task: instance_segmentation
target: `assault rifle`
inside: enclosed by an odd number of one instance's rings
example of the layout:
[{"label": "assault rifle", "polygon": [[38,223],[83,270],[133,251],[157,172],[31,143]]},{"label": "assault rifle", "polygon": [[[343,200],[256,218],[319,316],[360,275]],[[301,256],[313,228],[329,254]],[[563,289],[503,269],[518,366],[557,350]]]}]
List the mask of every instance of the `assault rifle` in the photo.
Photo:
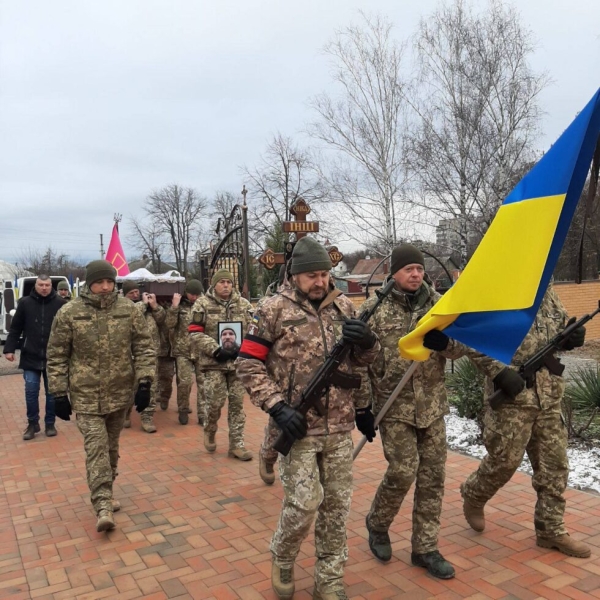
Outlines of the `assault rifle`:
[{"label": "assault rifle", "polygon": [[[554,375],[561,376],[565,367],[555,355],[557,351],[561,350],[564,343],[576,329],[584,325],[596,316],[600,311],[600,300],[599,306],[593,313],[585,315],[578,320],[570,324],[562,331],[555,336],[551,341],[528,360],[519,368],[519,374],[525,381],[527,389],[533,387],[535,383],[535,374],[544,366]],[[503,404],[515,400],[501,390],[497,390],[487,399],[494,410],[498,408]]]},{"label": "assault rifle", "polygon": [[[322,417],[326,415],[326,410],[321,400],[331,385],[337,385],[345,389],[355,389],[361,386],[360,376],[338,372],[338,369],[344,361],[352,349],[352,344],[342,338],[336,342],[325,361],[312,376],[306,387],[302,392],[299,401],[294,408],[305,416],[312,407]],[[376,290],[377,300],[370,309],[365,309],[358,318],[365,323],[371,318],[385,298],[389,295],[395,284],[394,278],[390,278],[389,282],[381,290]],[[295,440],[288,437],[281,431],[273,447],[284,456],[288,454]]]}]

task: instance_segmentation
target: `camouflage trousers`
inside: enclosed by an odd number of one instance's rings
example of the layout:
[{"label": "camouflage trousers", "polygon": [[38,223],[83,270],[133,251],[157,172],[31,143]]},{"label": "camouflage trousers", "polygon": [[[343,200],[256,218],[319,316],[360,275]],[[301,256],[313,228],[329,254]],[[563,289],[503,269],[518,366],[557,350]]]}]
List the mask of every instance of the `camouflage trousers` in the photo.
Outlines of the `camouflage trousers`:
[{"label": "camouflage trousers", "polygon": [[277,426],[272,418],[269,418],[264,430],[264,436],[259,453],[264,461],[269,464],[274,465],[277,461],[279,453],[273,448],[275,442],[281,431]]},{"label": "camouflage trousers", "polygon": [[163,357],[157,357],[157,368],[156,372],[157,386],[157,397],[156,401],[159,403],[168,403],[172,394],[173,384],[173,378],[175,374],[175,358],[168,356]]},{"label": "camouflage trousers", "polygon": [[221,412],[226,400],[228,400],[229,449],[244,447],[244,438],[245,416],[243,405],[244,388],[236,376],[235,371],[225,371],[212,370],[204,372],[206,401],[206,419],[204,427],[205,432],[213,434],[217,432]]},{"label": "camouflage trousers", "polygon": [[189,401],[194,375],[195,375],[197,390],[197,416],[204,415],[206,406],[205,393],[205,380],[204,373],[197,362],[182,356],[176,356],[177,387],[177,404],[179,413],[189,410]]},{"label": "camouflage trousers", "polygon": [[91,502],[97,515],[102,510],[112,510],[113,482],[117,475],[117,470],[119,454],[119,439],[125,418],[126,408],[104,415],[93,415],[82,413],[76,413],[77,425],[84,438],[84,448],[86,456],[86,464],[87,480],[91,495]]},{"label": "camouflage trousers", "polygon": [[275,564],[282,567],[293,565],[300,550],[301,544],[308,534],[316,514],[315,533],[315,547],[317,560],[314,568],[315,586],[321,593],[332,592],[343,589],[344,566],[348,558],[348,551],[346,535],[346,522],[350,510],[352,489],[352,458],[353,444],[350,432],[319,436],[308,436],[294,443],[288,455],[280,457],[279,468],[284,494],[283,504],[277,528],[273,536],[270,547]]},{"label": "camouflage trousers", "polygon": [[402,503],[412,484],[416,479],[412,520],[412,551],[418,553],[427,553],[437,549],[445,478],[445,465],[447,453],[445,422],[443,416],[426,428],[416,428],[409,424],[398,421],[383,421],[380,425],[381,438],[388,467],[377,491],[367,518],[370,527],[377,531],[387,531],[398,513]]},{"label": "camouflage trousers", "polygon": [[569,468],[566,450],[567,446],[567,434],[558,405],[544,411],[533,406],[521,407],[513,405],[504,405],[495,411],[488,407],[484,419],[484,442],[487,452],[476,471],[469,476],[462,488],[463,495],[472,505],[481,507],[502,487],[509,481],[521,463],[526,451],[533,469],[532,485],[537,494],[534,516],[534,526],[538,537],[553,537],[567,533],[564,521],[565,501],[563,494],[567,484]]}]

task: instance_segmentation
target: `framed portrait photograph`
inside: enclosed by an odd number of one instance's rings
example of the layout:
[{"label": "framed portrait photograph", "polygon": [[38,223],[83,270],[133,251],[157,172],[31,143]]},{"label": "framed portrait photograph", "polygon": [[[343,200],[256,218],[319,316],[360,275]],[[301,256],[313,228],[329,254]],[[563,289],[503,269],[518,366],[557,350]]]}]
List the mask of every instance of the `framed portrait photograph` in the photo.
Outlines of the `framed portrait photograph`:
[{"label": "framed portrait photograph", "polygon": [[218,327],[219,345],[224,349],[230,351],[238,350],[241,345],[243,336],[242,321],[235,321],[233,322],[219,322]]}]

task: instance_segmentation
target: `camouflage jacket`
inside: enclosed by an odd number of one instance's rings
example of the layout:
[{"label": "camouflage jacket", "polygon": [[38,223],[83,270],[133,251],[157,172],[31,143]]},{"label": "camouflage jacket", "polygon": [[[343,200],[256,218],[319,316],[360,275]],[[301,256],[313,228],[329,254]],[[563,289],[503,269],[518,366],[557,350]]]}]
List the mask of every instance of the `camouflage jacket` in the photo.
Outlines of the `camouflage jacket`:
[{"label": "camouflage jacket", "polygon": [[75,412],[99,415],[104,415],[127,407],[140,379],[153,380],[155,371],[155,353],[148,328],[140,312],[130,300],[121,297],[115,292],[106,297],[93,294],[86,287],[79,296],[63,307],[54,320],[49,342],[47,370],[50,393],[56,396],[69,394]]},{"label": "camouflage jacket", "polygon": [[[420,318],[424,316],[440,297],[425,281],[414,295],[406,294],[395,289],[385,298],[369,322],[372,329],[379,337],[382,349],[374,362],[368,369],[368,377],[363,377],[361,389],[357,392],[363,404],[368,404],[372,396],[375,415],[381,409],[408,368],[412,361],[401,358],[398,349],[398,339],[414,329]],[[447,350],[440,352],[432,352],[429,359],[419,364],[411,379],[405,386],[385,416],[385,420],[395,420],[408,423],[418,428],[426,428],[442,416],[449,412],[445,382],[446,359],[456,359],[467,354],[478,357],[477,366],[487,374],[495,375],[501,370],[502,366],[488,358],[473,351],[455,340],[450,340]],[[372,307],[377,298],[373,296],[364,303],[361,310]]]},{"label": "camouflage jacket", "polygon": [[193,304],[184,296],[183,296],[178,307],[169,307],[166,311],[166,317],[165,324],[167,329],[170,333],[171,349],[171,356],[182,356],[187,358],[191,358],[191,350],[188,329],[191,319],[191,313]]},{"label": "camouflage jacket", "polygon": [[135,303],[135,305],[144,317],[146,323],[150,332],[154,348],[157,352],[157,356],[160,350],[161,344],[161,337],[160,328],[165,323],[166,317],[166,312],[162,307],[157,305],[157,309],[152,309],[150,305],[140,302]]},{"label": "camouflage jacket", "polygon": [[[204,297],[198,299],[193,306],[189,333],[191,340],[192,355],[196,358],[202,370],[217,370],[236,371],[233,360],[222,363],[217,362],[213,354],[219,347],[219,322],[240,322],[242,334],[246,332],[251,321],[253,309],[251,303],[234,290],[229,300],[223,300],[217,297],[211,286]],[[237,340],[240,345],[241,340]]]},{"label": "camouflage jacket", "polygon": [[[534,320],[532,326],[514,355],[511,365],[518,368],[546,345],[556,335],[565,328],[568,318],[566,311],[552,286],[549,286]],[[524,406],[533,406],[544,409],[560,410],[560,404],[564,391],[565,386],[563,377],[551,374],[545,366],[536,373],[535,385],[531,388],[527,388],[515,398],[511,405]],[[486,392],[490,395],[493,391],[493,384],[489,379],[486,383]]]},{"label": "camouflage jacket", "polygon": [[[320,305],[318,312],[300,291],[293,289],[284,289],[277,294],[265,300],[256,313],[236,362],[237,374],[248,392],[252,403],[266,411],[282,400],[294,406],[314,372],[323,364],[329,352],[341,335],[343,315],[350,317],[355,314],[353,303],[338,290],[332,290]],[[354,428],[354,391],[332,386],[322,401],[328,413],[322,418],[312,409],[307,413],[308,435],[321,435],[349,431]],[[350,374],[355,366],[365,366],[374,360],[380,348],[378,341],[372,349],[364,350],[354,347],[340,370]]]}]

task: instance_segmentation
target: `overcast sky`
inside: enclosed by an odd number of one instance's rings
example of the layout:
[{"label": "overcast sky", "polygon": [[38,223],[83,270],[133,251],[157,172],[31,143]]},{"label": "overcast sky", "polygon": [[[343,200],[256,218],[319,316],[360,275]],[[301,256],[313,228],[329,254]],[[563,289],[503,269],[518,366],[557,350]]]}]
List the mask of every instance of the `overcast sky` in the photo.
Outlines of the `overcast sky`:
[{"label": "overcast sky", "polygon": [[[244,183],[239,166],[255,164],[274,131],[295,136],[312,116],[306,100],[330,86],[328,62],[320,50],[336,30],[359,20],[358,9],[381,13],[393,21],[398,39],[406,39],[435,7],[436,1],[402,2],[395,0],[304,0],[298,3],[280,0],[104,0],[95,3],[77,0],[0,0],[0,259],[14,261],[25,249],[51,246],[74,257],[99,258],[99,234],[103,232],[106,249],[115,211],[123,214],[122,238],[129,232],[128,217],[139,213],[149,191],[173,183],[194,187],[209,197],[217,190],[240,191]],[[545,114],[540,149],[549,146],[600,86],[600,2],[596,0],[547,1],[529,0],[517,3],[524,21],[539,41],[532,67],[548,71],[553,81],[540,98]]]}]

